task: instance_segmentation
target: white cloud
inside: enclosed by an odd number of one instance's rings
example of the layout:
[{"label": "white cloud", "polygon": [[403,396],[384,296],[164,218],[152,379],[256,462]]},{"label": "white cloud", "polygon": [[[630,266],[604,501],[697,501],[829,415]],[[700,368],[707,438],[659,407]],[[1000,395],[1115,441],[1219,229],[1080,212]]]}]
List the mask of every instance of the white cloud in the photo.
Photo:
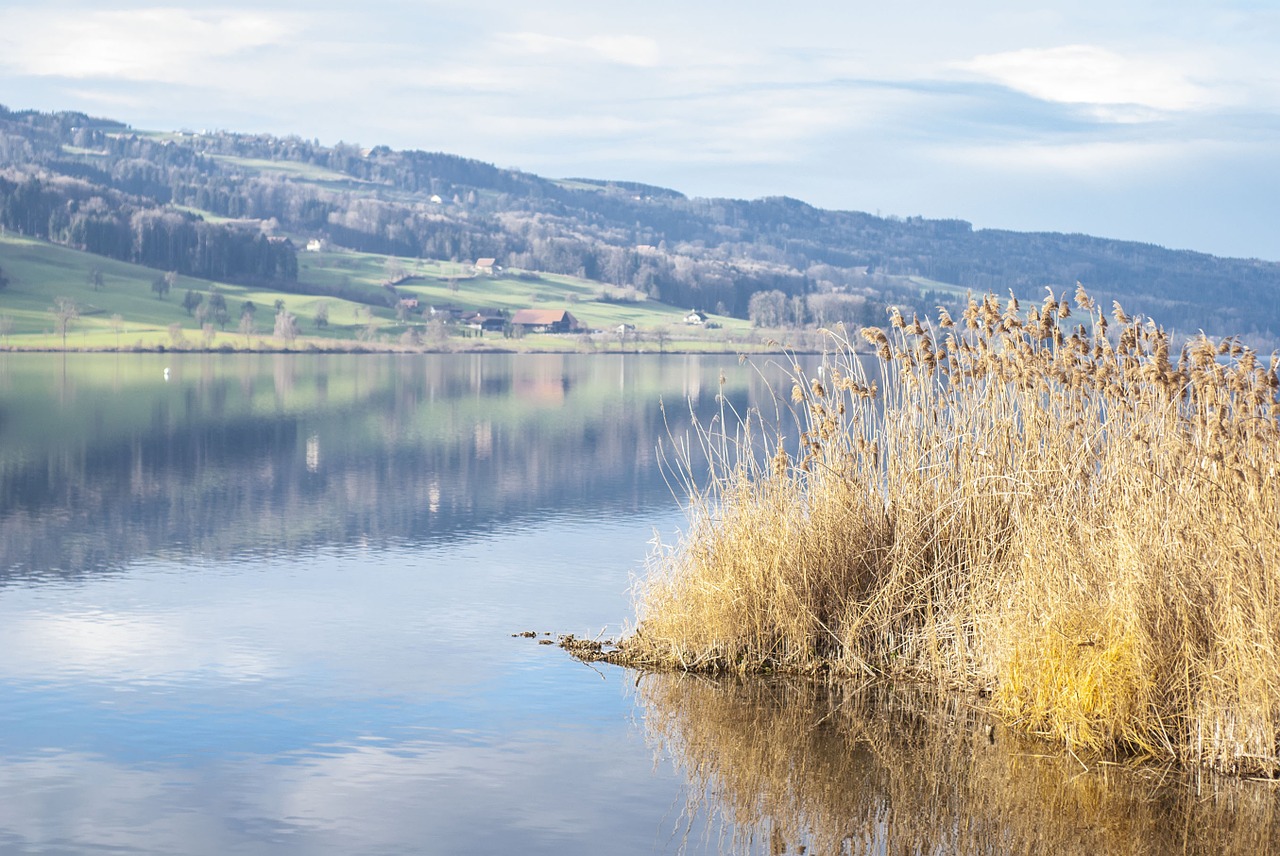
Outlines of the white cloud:
[{"label": "white cloud", "polygon": [[1098,105],[1126,105],[1163,111],[1185,111],[1208,106],[1213,100],[1210,91],[1193,81],[1170,61],[1126,56],[1093,45],[1069,45],[1047,49],[1028,49],[979,56],[955,66],[1034,97],[1051,102]]},{"label": "white cloud", "polygon": [[0,56],[0,63],[21,74],[86,79],[112,78],[139,81],[192,81],[194,67],[207,60],[232,56],[243,51],[277,44],[297,29],[290,15],[235,11],[206,12],[177,8],[157,8],[87,12],[72,16],[50,9],[0,11]]},{"label": "white cloud", "polygon": [[997,172],[1035,172],[1043,175],[1064,174],[1106,181],[1121,170],[1127,175],[1164,170],[1176,170],[1182,165],[1211,157],[1243,153],[1245,146],[1213,140],[1142,139],[1137,140],[1100,140],[1076,142],[1031,141],[938,148],[934,152],[939,159]]},{"label": "white cloud", "polygon": [[222,640],[212,642],[203,628],[190,626],[186,619],[175,615],[144,617],[131,614],[93,613],[86,614],[39,616],[12,621],[0,630],[0,641],[7,650],[24,650],[24,657],[0,667],[0,677],[31,679],[71,671],[84,675],[129,680],[149,680],[161,675],[212,675],[231,680],[255,680],[279,670],[269,655],[260,649]]},{"label": "white cloud", "polygon": [[661,58],[661,50],[655,41],[645,37],[626,35],[597,35],[579,39],[574,39],[529,32],[501,34],[497,38],[499,42],[518,52],[536,55],[552,55],[561,59],[585,55],[614,64],[638,67],[652,67],[657,65]]}]

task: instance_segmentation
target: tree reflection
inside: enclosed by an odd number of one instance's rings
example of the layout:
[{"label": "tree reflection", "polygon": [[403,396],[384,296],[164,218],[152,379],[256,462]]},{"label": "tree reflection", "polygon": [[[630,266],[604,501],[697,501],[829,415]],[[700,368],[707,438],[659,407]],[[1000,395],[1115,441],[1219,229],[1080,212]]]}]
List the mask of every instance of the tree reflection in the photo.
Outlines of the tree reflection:
[{"label": "tree reflection", "polygon": [[[74,574],[110,568],[157,552],[202,557],[275,554],[313,545],[432,541],[508,526],[556,507],[567,514],[672,503],[654,450],[669,431],[683,435],[692,422],[686,391],[711,386],[726,364],[733,366],[724,395],[742,409],[772,394],[757,373],[729,358],[630,358],[623,376],[617,357],[476,355],[388,357],[166,355],[101,359],[74,354],[63,381],[58,358],[18,357],[6,361],[0,409],[0,574]],[[716,403],[706,396],[698,416],[708,418]]]}]

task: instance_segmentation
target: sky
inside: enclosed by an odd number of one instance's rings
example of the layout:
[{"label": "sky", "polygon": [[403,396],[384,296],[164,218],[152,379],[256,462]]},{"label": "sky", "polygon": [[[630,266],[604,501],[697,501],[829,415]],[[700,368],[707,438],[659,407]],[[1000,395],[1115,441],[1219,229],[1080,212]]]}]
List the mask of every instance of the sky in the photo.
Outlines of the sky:
[{"label": "sky", "polygon": [[12,109],[79,110],[149,130],[223,130],[447,152],[544,175],[641,181],[704,197],[790,196],[824,208],[967,220],[979,227],[1077,232],[1231,256],[1280,260],[1280,3],[1270,0],[1081,0],[1044,2],[832,0],[650,0],[644,2],[465,0],[269,0],[169,3],[0,0],[0,103]]}]

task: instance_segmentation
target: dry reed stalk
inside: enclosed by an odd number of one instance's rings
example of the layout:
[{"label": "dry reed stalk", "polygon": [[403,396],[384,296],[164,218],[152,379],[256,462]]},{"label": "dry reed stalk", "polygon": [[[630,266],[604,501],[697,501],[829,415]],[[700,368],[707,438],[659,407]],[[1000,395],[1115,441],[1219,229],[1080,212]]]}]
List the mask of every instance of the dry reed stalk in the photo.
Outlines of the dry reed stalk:
[{"label": "dry reed stalk", "polygon": [[1280,774],[1280,444],[1277,359],[1265,366],[1246,347],[1200,338],[1185,346],[1175,366],[1166,331],[1115,306],[1113,327],[1083,289],[1075,301],[1086,322],[1072,330],[1060,325],[1072,313],[1064,296],[1024,312],[1015,300],[971,299],[959,322],[942,313],[937,329],[895,315],[888,330],[869,328],[860,333],[877,355],[877,372],[865,372],[852,342],[833,332],[833,348],[816,378],[794,369],[790,406],[773,415],[725,413],[698,438],[712,463],[709,483],[688,468],[689,455],[671,462],[689,497],[690,527],[676,546],[656,550],[637,596],[637,626],[615,658],[638,666],[713,672],[783,671],[908,676],[986,694],[1010,723],[1052,736],[1076,751],[1143,754],[1240,773]]}]

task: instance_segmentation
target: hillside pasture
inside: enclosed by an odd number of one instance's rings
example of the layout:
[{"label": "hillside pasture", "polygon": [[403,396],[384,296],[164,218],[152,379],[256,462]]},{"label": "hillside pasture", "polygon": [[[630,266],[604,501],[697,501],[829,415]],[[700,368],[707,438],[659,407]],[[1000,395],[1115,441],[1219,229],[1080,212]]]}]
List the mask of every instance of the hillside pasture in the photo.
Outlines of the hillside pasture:
[{"label": "hillside pasture", "polygon": [[[276,300],[298,319],[299,335],[291,347],[396,347],[405,333],[416,327],[420,340],[428,339],[428,307],[452,307],[466,311],[513,313],[524,308],[568,309],[587,329],[597,331],[595,336],[535,334],[509,339],[500,334],[453,331],[447,339],[424,346],[430,348],[553,351],[614,348],[719,352],[748,349],[754,333],[746,320],[710,316],[719,329],[685,325],[687,311],[599,282],[564,275],[514,271],[479,273],[470,263],[400,258],[335,249],[299,253],[299,281],[288,291],[179,276],[163,300],[152,290],[152,283],[165,272],[10,234],[0,235],[0,266],[10,283],[0,294],[0,346],[40,350],[62,349],[53,309],[56,297],[74,300],[79,312],[65,339],[68,349],[153,349],[162,348],[275,349],[291,345],[272,337]],[[182,308],[186,290],[196,291],[206,299],[215,287],[225,298],[229,318],[225,329],[215,328],[213,339],[206,341],[196,317]],[[239,328],[243,302],[255,303],[254,329],[247,337]],[[416,297],[417,311],[397,318],[396,300]],[[315,320],[322,304],[328,313],[328,326],[318,327]],[[92,272],[102,272],[102,290],[93,289]],[[636,328],[619,337],[615,331],[623,324]],[[176,323],[181,334],[177,342],[169,329]]]}]

